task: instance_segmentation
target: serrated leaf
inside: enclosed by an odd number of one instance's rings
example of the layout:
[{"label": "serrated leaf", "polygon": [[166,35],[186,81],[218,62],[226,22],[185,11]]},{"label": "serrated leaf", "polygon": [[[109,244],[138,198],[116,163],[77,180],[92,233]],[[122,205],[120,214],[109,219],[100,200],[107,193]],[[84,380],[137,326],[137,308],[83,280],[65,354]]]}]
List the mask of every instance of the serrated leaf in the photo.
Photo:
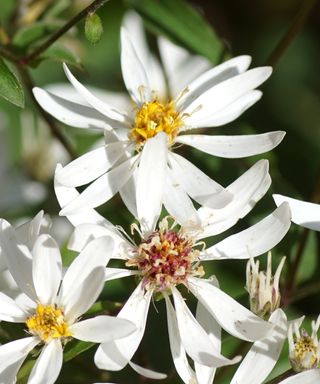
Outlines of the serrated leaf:
[{"label": "serrated leaf", "polygon": [[44,52],[42,54],[37,60],[34,64],[36,65],[45,60],[51,60],[60,62],[64,62],[70,65],[72,65],[82,69],[82,66],[79,58],[75,56],[72,52],[62,45],[58,44],[55,44],[50,47]]},{"label": "serrated leaf", "polygon": [[79,340],[73,339],[73,340],[69,342],[66,346],[64,350],[64,354],[63,358],[65,362],[72,360],[73,358],[82,353],[93,347],[93,346],[97,344],[92,342],[87,342]]},{"label": "serrated leaf", "polygon": [[127,0],[128,4],[137,11],[152,28],[156,28],[159,32],[165,35],[178,44],[184,46],[194,52],[206,57],[214,63],[217,63],[222,53],[224,47],[221,41],[211,27],[192,7],[182,0]]},{"label": "serrated leaf", "polygon": [[23,108],[24,106],[24,94],[23,89],[19,81],[16,77],[11,71],[3,60],[0,57],[0,96],[17,106]]},{"label": "serrated leaf", "polygon": [[57,30],[60,25],[56,23],[37,22],[27,26],[20,28],[14,36],[12,41],[13,45],[19,48],[24,48],[30,45],[35,42],[37,42],[42,38],[47,37],[51,33]]}]

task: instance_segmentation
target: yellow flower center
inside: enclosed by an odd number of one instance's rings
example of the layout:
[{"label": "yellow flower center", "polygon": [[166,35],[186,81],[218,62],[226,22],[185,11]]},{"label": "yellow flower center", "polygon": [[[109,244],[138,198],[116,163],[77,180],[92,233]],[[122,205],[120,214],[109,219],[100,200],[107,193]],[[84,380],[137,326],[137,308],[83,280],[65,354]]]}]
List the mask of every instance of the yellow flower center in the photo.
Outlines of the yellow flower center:
[{"label": "yellow flower center", "polygon": [[141,149],[147,139],[154,137],[158,132],[165,132],[168,137],[168,145],[172,145],[174,139],[177,135],[182,124],[182,119],[179,113],[175,109],[173,101],[166,104],[163,104],[156,100],[149,102],[145,102],[140,109],[136,112],[135,121],[128,135],[129,139],[135,142],[137,150]]},{"label": "yellow flower center", "polygon": [[38,304],[34,315],[30,317],[26,320],[26,324],[30,333],[39,337],[43,342],[48,342],[53,339],[67,337],[72,336],[68,329],[68,326],[64,319],[64,315],[62,309],[49,305]]},{"label": "yellow flower center", "polygon": [[303,336],[294,342],[294,350],[292,355],[290,358],[294,370],[299,372],[303,370],[317,367],[319,361],[319,357],[317,351],[317,347],[311,337],[307,336]]},{"label": "yellow flower center", "polygon": [[199,265],[199,250],[192,248],[196,245],[193,239],[185,235],[181,230],[177,232],[171,228],[168,228],[167,223],[164,219],[159,230],[151,234],[146,240],[142,240],[139,246],[135,249],[133,257],[128,260],[126,265],[132,267],[137,267],[141,274],[143,282],[143,287],[147,290],[152,289],[156,292],[160,292],[177,285],[185,282],[188,276],[203,276],[204,272],[203,267]]}]

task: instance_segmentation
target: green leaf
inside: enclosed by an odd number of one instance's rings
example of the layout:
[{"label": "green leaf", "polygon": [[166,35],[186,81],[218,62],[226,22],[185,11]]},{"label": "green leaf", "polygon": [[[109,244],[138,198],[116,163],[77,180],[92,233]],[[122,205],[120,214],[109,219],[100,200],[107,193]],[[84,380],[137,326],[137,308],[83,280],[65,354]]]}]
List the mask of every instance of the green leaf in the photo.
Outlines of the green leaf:
[{"label": "green leaf", "polygon": [[85,35],[88,41],[92,43],[93,44],[97,44],[100,40],[103,32],[103,28],[101,20],[99,16],[95,13],[94,14],[90,14],[86,17],[85,26]]},{"label": "green leaf", "polygon": [[65,362],[72,360],[73,358],[82,353],[93,347],[93,346],[97,344],[92,342],[87,342],[79,340],[73,339],[73,340],[69,342],[66,346],[64,350],[64,356],[63,358]]},{"label": "green leaf", "polygon": [[13,45],[19,48],[24,48],[30,45],[35,42],[37,42],[42,38],[47,37],[51,33],[55,31],[59,28],[60,24],[54,23],[37,22],[27,26],[20,28],[14,36],[12,41]]},{"label": "green leaf", "polygon": [[221,41],[210,26],[192,7],[182,0],[127,0],[128,4],[138,12],[144,19],[150,27],[165,35],[178,44],[184,46],[190,50],[201,55],[205,56],[214,63],[217,63],[223,51],[223,45]]},{"label": "green leaf", "polygon": [[3,60],[0,57],[0,96],[17,106],[23,108],[24,106],[24,94],[23,89],[19,81],[16,77],[11,71]]},{"label": "green leaf", "polygon": [[113,312],[118,311],[124,306],[120,303],[107,300],[103,300],[105,301],[99,301],[94,304],[93,305],[86,313],[86,315],[94,315],[103,313],[107,313],[109,314]]},{"label": "green leaf", "polygon": [[75,56],[72,52],[65,47],[59,44],[55,44],[51,46],[46,50],[46,51],[42,53],[40,57],[36,60],[35,65],[37,65],[41,62],[45,60],[51,60],[60,62],[64,62],[70,65],[72,65],[82,69],[82,66],[79,58]]}]

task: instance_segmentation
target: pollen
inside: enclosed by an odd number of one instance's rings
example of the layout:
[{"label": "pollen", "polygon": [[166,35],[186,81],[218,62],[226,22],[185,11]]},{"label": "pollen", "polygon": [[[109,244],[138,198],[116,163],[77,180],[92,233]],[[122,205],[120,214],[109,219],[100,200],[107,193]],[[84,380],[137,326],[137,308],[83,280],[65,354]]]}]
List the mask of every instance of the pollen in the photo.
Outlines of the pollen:
[{"label": "pollen", "polygon": [[319,358],[317,350],[317,347],[311,337],[304,335],[304,336],[296,340],[294,344],[294,352],[290,358],[291,362],[294,362],[293,366],[296,371],[300,371],[317,367],[319,362]]},{"label": "pollen", "polygon": [[153,101],[144,103],[141,108],[137,110],[134,123],[128,135],[130,140],[136,143],[136,149],[140,150],[146,141],[150,138],[154,137],[157,133],[162,132],[166,133],[168,138],[168,146],[172,145],[174,138],[178,135],[179,129],[182,125],[182,118],[175,108],[173,100],[165,104],[164,104],[154,99]]},{"label": "pollen", "polygon": [[71,334],[68,329],[68,326],[64,319],[64,315],[62,309],[49,305],[38,304],[35,311],[35,314],[26,320],[26,324],[30,333],[37,336],[44,342],[48,342],[53,339],[64,338],[71,336]]},{"label": "pollen", "polygon": [[135,249],[133,257],[128,260],[126,265],[132,267],[137,267],[141,274],[143,282],[143,287],[147,290],[154,290],[158,292],[166,290],[172,286],[175,286],[185,282],[188,276],[203,276],[204,272],[203,267],[199,265],[199,250],[193,248],[195,245],[193,239],[185,235],[182,230],[177,231],[168,227],[168,223],[165,218],[161,223],[159,230],[152,233],[146,240],[142,240],[140,244]]}]

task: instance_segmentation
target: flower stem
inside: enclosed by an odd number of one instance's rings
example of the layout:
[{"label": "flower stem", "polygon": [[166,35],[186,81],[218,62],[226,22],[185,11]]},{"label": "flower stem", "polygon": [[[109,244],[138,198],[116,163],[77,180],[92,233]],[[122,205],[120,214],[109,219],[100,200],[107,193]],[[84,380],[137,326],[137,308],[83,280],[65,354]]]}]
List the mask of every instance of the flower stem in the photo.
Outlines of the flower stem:
[{"label": "flower stem", "polygon": [[266,384],[276,384],[287,378],[297,373],[291,369],[290,369],[286,371],[273,379],[272,379],[265,383]]},{"label": "flower stem", "polygon": [[292,24],[288,30],[276,46],[270,55],[266,62],[266,65],[270,65],[274,67],[277,64],[281,57],[287,49],[292,41],[300,30],[306,21],[308,16],[310,13],[314,5],[316,4],[317,0],[305,0],[302,4]]}]

